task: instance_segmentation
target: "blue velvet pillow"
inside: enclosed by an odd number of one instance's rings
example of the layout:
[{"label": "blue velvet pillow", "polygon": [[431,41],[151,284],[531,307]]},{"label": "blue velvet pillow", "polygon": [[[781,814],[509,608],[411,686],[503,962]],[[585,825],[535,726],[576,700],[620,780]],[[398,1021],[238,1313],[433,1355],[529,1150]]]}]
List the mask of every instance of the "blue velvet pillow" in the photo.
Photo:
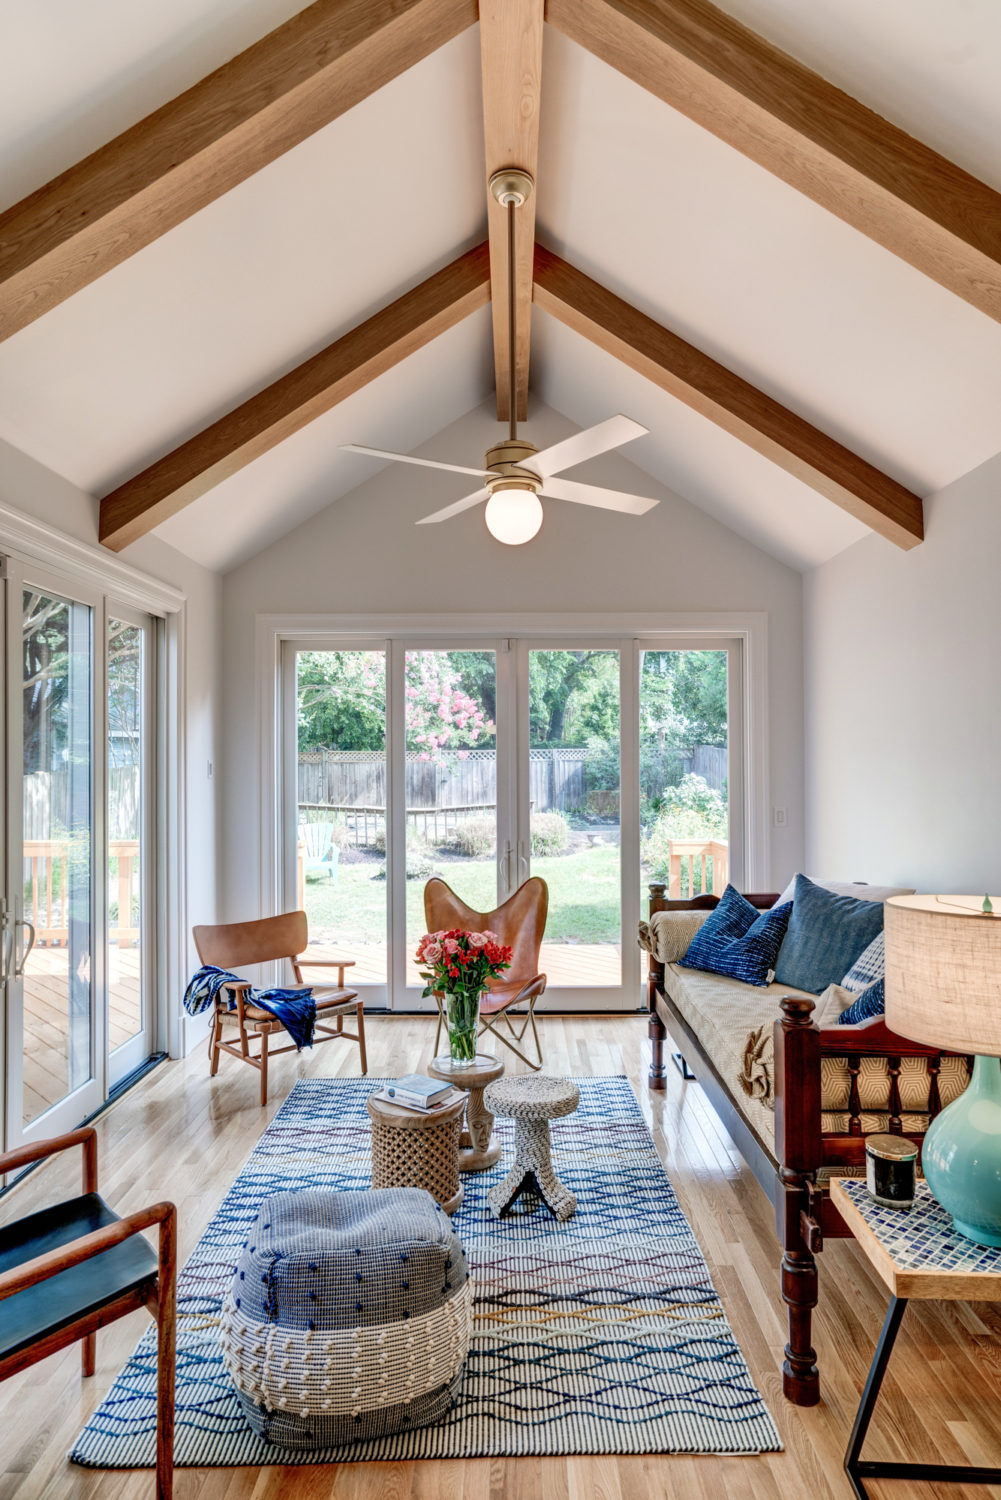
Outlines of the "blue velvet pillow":
[{"label": "blue velvet pillow", "polygon": [[680,962],[681,966],[731,977],[751,985],[764,986],[770,983],[776,959],[792,909],[792,903],[760,913],[732,885],[728,885],[718,905],[696,935]]},{"label": "blue velvet pillow", "polygon": [[883,904],[831,893],[799,873],[795,880],[792,912],[775,967],[777,981],[790,987],[817,994],[832,984],[839,984],[846,973],[883,928]]},{"label": "blue velvet pillow", "polygon": [[864,991],[839,1016],[839,1025],[851,1025],[885,1013],[885,978],[879,978]]}]

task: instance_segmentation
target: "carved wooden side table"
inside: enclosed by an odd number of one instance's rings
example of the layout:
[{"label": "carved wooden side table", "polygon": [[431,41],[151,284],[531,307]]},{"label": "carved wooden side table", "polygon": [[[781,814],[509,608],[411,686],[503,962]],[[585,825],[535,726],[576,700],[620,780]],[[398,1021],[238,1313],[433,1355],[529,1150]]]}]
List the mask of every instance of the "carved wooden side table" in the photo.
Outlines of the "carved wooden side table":
[{"label": "carved wooden side table", "polygon": [[446,1213],[452,1214],[462,1202],[463,1192],[458,1173],[458,1140],[465,1100],[460,1098],[428,1114],[408,1110],[370,1095],[366,1105],[372,1121],[372,1187],[418,1187],[427,1190]]},{"label": "carved wooden side table", "polygon": [[890,1304],[865,1385],[845,1458],[845,1469],[857,1497],[868,1500],[864,1479],[875,1478],[1001,1484],[1001,1469],[973,1466],[863,1460],[860,1454],[908,1299],[1001,1301],[1001,1249],[981,1246],[955,1233],[950,1215],[935,1201],[926,1183],[919,1180],[914,1206],[909,1210],[886,1209],[873,1201],[861,1179],[835,1178],[830,1185],[831,1199],[854,1234],[857,1243],[891,1293]]},{"label": "carved wooden side table", "polygon": [[487,1054],[477,1054],[474,1064],[456,1066],[449,1056],[436,1057],[426,1068],[429,1075],[466,1092],[465,1125],[459,1140],[459,1172],[478,1172],[492,1167],[500,1157],[502,1147],[492,1139],[494,1116],[484,1104],[483,1092],[487,1085],[500,1078],[504,1072],[504,1062]]}]

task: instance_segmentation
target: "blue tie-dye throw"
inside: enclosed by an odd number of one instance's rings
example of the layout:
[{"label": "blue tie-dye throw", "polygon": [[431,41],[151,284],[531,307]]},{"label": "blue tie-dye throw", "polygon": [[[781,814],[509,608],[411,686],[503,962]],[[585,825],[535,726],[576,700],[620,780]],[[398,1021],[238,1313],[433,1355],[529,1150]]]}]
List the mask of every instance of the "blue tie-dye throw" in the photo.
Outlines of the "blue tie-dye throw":
[{"label": "blue tie-dye throw", "polygon": [[[313,1035],[316,1019],[316,1006],[311,989],[294,989],[272,988],[264,990],[252,989],[246,994],[246,1001],[269,1012],[286,1030],[299,1050],[313,1044]],[[189,983],[183,999],[184,1008],[191,1015],[198,1014],[213,1005],[219,992],[228,984],[240,982],[237,975],[212,965],[205,965],[196,972]],[[236,1009],[235,1000],[231,993],[228,997],[228,1009]]]}]

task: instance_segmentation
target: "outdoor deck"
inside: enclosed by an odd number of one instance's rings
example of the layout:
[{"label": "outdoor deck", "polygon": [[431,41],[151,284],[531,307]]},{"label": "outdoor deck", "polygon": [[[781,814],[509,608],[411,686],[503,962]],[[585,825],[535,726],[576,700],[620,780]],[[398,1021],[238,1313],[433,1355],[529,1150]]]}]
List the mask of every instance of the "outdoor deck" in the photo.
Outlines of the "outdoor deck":
[{"label": "outdoor deck", "polygon": [[[597,944],[543,943],[540,955],[540,968],[547,976],[549,988],[576,988],[620,985],[621,981],[621,962],[619,945]],[[355,967],[347,972],[346,983],[385,983],[387,968],[387,944],[331,944],[322,942],[310,943],[310,957],[340,955],[356,959]],[[417,967],[412,961],[408,961],[407,972],[408,985],[419,985],[421,981]]]},{"label": "outdoor deck", "polygon": [[[26,965],[24,999],[24,1120],[34,1120],[67,1093],[69,1075],[68,1034],[68,952],[65,946],[35,946]],[[138,947],[120,948],[115,944],[109,951],[110,969],[110,1042],[112,1050],[133,1036],[141,1025],[140,954]]]}]

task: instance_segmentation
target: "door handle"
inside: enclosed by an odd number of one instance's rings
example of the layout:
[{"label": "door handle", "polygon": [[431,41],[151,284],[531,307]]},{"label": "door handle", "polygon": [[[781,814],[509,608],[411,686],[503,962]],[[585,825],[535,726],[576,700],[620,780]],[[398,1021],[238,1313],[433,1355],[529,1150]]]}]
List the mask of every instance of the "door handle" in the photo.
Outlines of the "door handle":
[{"label": "door handle", "polygon": [[15,939],[10,920],[10,915],[6,899],[0,899],[0,985],[6,983],[8,979],[12,977],[12,965]]},{"label": "door handle", "polygon": [[518,861],[519,877],[519,884],[529,876],[529,860],[527,856],[521,852],[522,847],[519,843]]},{"label": "door handle", "polygon": [[[36,932],[34,925],[28,920],[24,918],[18,918],[15,922],[15,931],[19,928],[25,929],[28,935],[26,944],[19,958],[15,958],[15,964],[12,977],[16,979],[23,976],[26,963],[35,942]],[[16,949],[16,936],[14,942]]]}]

